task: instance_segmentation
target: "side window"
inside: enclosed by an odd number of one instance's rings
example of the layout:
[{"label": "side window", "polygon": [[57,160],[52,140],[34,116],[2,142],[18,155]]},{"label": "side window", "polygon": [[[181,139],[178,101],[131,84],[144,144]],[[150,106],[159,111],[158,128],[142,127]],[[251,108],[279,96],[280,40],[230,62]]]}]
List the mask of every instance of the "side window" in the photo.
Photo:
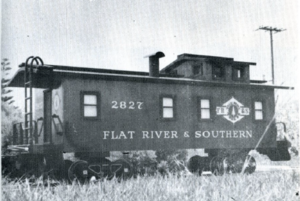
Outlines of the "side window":
[{"label": "side window", "polygon": [[99,94],[96,92],[82,92],[81,94],[81,98],[82,116],[86,119],[95,119],[99,117]]},{"label": "side window", "polygon": [[233,80],[243,80],[244,78],[244,68],[238,67],[240,68],[233,68]]},{"label": "side window", "polygon": [[236,69],[236,78],[240,79],[241,77],[242,79],[242,69]]},{"label": "side window", "polygon": [[200,119],[203,120],[207,120],[211,119],[211,103],[210,99],[202,99],[202,97],[199,101],[200,115]]},{"label": "side window", "polygon": [[212,73],[213,75],[213,79],[223,79],[224,77],[224,67],[223,69],[220,65],[214,64],[216,65],[213,65]]},{"label": "side window", "polygon": [[201,63],[199,64],[197,64],[193,65],[193,75],[203,75],[203,64]]},{"label": "side window", "polygon": [[175,111],[174,107],[175,103],[174,97],[170,96],[162,96],[161,99],[161,115],[162,119],[174,119],[175,115]]},{"label": "side window", "polygon": [[264,119],[263,110],[263,102],[259,101],[255,101],[254,104],[254,119],[257,120],[262,120]]}]

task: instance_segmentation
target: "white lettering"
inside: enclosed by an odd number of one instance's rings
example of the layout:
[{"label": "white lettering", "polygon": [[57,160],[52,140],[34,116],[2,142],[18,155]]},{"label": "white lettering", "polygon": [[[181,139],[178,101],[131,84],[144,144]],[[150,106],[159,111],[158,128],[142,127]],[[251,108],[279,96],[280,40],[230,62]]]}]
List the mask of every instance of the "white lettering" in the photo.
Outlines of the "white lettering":
[{"label": "white lettering", "polygon": [[189,137],[189,131],[185,131],[184,133],[184,137]]},{"label": "white lettering", "polygon": [[121,130],[119,137],[120,140],[123,136],[125,140],[126,138],[127,140],[127,138],[124,132],[122,131]]},{"label": "white lettering", "polygon": [[[195,131],[194,136],[195,134],[195,138],[252,138],[253,136],[252,130],[222,130],[218,131],[212,130],[213,131],[206,130],[204,131]],[[160,138],[167,139],[177,139],[179,138],[178,133],[179,132],[172,130],[174,131],[141,131],[142,136],[141,134],[142,139],[162,139]],[[108,140],[106,139],[115,140],[123,140],[132,139],[135,137],[136,131],[103,131],[103,140]],[[185,138],[189,137],[189,131],[184,131],[183,136],[179,136]]]},{"label": "white lettering", "polygon": [[[130,102],[123,101],[117,102],[119,101],[112,101],[112,107],[110,108],[115,109],[133,109],[131,110],[138,109],[140,110],[144,108],[142,108],[143,102],[139,102],[129,101]],[[137,105],[137,107],[134,106]]]},{"label": "white lettering", "polygon": [[149,132],[147,131],[142,131],[143,135],[143,139],[148,138],[149,138]]},{"label": "white lettering", "polygon": [[[166,139],[171,138],[178,138],[177,131],[142,131],[142,138],[145,139],[156,139],[154,138],[158,139],[162,138]],[[131,132],[133,132],[132,130]]]},{"label": "white lettering", "polygon": [[112,138],[110,139],[119,139],[117,135],[116,138],[114,135],[115,131],[110,132],[112,133]]},{"label": "white lettering", "polygon": [[210,137],[210,132],[209,131],[205,131],[202,133],[203,137],[208,138]]},{"label": "white lettering", "polygon": [[218,131],[221,133],[222,137],[223,139],[224,137],[224,135],[225,131]]},{"label": "white lettering", "polygon": [[250,138],[252,138],[252,131],[246,131],[247,139],[249,135]]},{"label": "white lettering", "polygon": [[109,135],[109,131],[103,131],[104,135],[103,139],[107,139],[107,138]]},{"label": "white lettering", "polygon": [[135,131],[128,131],[128,132],[130,135],[130,139],[133,139],[133,134],[135,134]]},{"label": "white lettering", "polygon": [[169,133],[171,132],[167,131],[164,131],[164,138],[170,138]]},{"label": "white lettering", "polygon": [[[162,131],[152,131],[150,132],[155,132],[155,133],[158,139],[159,138],[160,138],[162,134]],[[152,138],[153,138],[153,137],[152,136]]]},{"label": "white lettering", "polygon": [[234,130],[236,131],[233,131],[233,136],[234,138],[238,138],[238,134],[237,136],[238,132],[239,131]]},{"label": "white lettering", "polygon": [[196,131],[195,134],[195,138],[200,138],[201,136],[201,131]]},{"label": "white lettering", "polygon": [[177,133],[177,131],[171,131],[171,132],[172,137],[170,138],[178,138]]},{"label": "white lettering", "polygon": [[245,133],[245,131],[241,130],[239,131],[240,135],[240,139],[242,135],[243,138],[246,138]]},{"label": "white lettering", "polygon": [[218,130],[216,134],[215,135],[214,131],[212,131],[212,136],[215,138],[219,137],[218,136]]},{"label": "white lettering", "polygon": [[232,136],[231,135],[231,131],[226,131],[226,138],[231,138]]}]

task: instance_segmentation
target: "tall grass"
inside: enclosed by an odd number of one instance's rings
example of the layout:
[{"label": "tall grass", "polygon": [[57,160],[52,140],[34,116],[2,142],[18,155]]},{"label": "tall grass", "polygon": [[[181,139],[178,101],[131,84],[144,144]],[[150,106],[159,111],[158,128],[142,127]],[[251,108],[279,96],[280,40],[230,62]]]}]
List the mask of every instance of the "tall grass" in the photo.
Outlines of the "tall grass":
[{"label": "tall grass", "polygon": [[23,182],[12,182],[4,178],[2,181],[2,200],[19,201],[72,201],[91,200],[95,201],[102,200],[118,200],[135,201],[172,200],[189,201],[193,200],[214,201],[218,201],[235,200],[240,201],[247,200],[264,201],[268,200],[273,201],[282,201],[299,200],[299,187],[300,179],[299,172],[294,171],[286,172],[281,171],[279,172],[258,172],[251,175],[244,175],[238,174],[218,176],[206,176],[198,177],[193,175],[177,177],[173,175],[166,177],[159,176],[145,177],[140,177],[119,182],[115,179],[108,181],[101,181],[82,185],[74,182],[73,184],[59,183],[57,186],[47,185],[41,181],[31,184],[27,181]]}]

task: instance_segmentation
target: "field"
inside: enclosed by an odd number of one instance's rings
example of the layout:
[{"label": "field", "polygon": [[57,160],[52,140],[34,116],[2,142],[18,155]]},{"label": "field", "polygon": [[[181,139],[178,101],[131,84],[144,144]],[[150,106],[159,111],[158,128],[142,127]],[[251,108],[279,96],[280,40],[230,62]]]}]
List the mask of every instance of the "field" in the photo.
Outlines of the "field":
[{"label": "field", "polygon": [[241,201],[245,200],[250,201],[268,201],[266,200],[275,201],[291,201],[300,199],[299,191],[300,177],[299,172],[292,170],[287,171],[256,172],[251,175],[236,174],[219,176],[204,176],[200,177],[192,175],[177,176],[173,175],[165,177],[157,175],[158,176],[140,177],[120,182],[115,179],[108,181],[104,180],[82,185],[75,183],[71,184],[61,183],[54,185],[48,185],[39,180],[32,185],[28,181],[19,181],[15,182],[9,181],[6,178],[2,179],[2,200],[19,201],[68,201],[109,200],[143,201],[164,200],[172,200],[189,201],[193,200],[214,201],[224,201],[228,200],[233,201]]}]

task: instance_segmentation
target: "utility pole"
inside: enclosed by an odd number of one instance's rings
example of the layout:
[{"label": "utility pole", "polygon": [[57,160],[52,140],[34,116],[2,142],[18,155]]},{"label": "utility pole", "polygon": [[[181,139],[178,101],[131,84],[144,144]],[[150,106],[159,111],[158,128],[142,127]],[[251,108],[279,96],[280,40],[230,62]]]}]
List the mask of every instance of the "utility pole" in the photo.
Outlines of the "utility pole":
[{"label": "utility pole", "polygon": [[281,29],[270,27],[264,26],[259,27],[257,30],[263,30],[268,31],[270,32],[270,36],[271,50],[271,60],[272,76],[272,84],[274,84],[274,65],[273,50],[273,32],[276,33],[287,30],[285,29]]}]

